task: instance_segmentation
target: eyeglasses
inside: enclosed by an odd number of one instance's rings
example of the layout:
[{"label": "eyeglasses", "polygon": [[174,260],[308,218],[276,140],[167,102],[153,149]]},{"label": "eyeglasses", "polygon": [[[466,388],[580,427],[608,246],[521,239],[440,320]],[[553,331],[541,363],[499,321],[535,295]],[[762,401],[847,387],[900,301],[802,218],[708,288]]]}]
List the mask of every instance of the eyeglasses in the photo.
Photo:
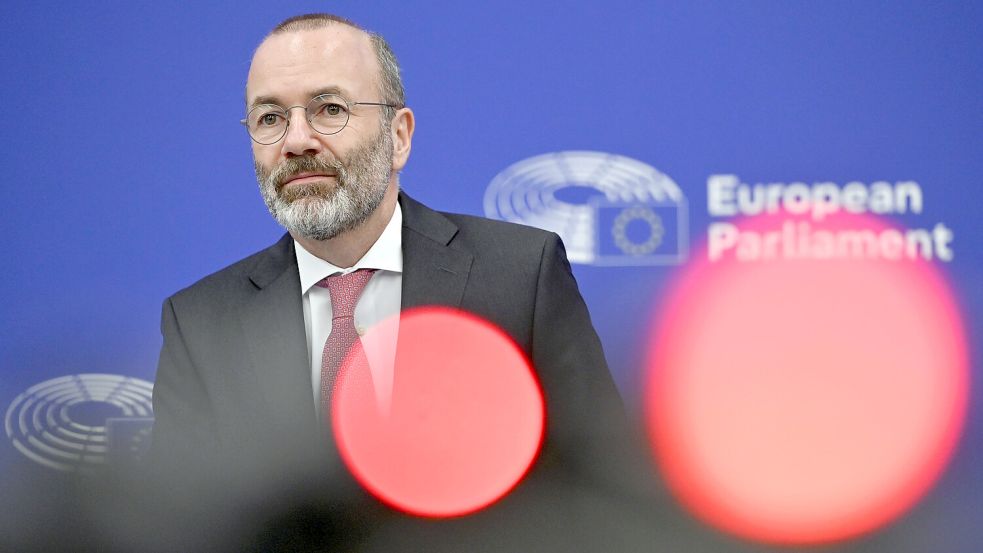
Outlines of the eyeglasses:
[{"label": "eyeglasses", "polygon": [[333,94],[323,94],[312,98],[306,107],[297,105],[286,108],[273,104],[260,104],[250,109],[247,114],[240,122],[247,127],[250,137],[259,144],[268,145],[276,143],[285,136],[289,125],[289,111],[295,108],[303,108],[306,112],[306,118],[312,128],[320,134],[333,135],[344,129],[348,122],[352,108],[359,105],[383,106],[393,108],[398,107],[388,103],[365,102],[349,102],[340,96]]}]

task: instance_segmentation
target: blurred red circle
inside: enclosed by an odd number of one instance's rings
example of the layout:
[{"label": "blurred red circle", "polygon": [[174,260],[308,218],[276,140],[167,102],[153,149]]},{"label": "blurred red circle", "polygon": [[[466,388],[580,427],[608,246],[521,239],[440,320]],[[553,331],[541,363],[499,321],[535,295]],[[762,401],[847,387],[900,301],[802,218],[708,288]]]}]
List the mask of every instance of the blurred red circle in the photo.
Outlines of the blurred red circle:
[{"label": "blurred red circle", "polygon": [[364,343],[397,344],[390,386],[377,386],[372,377],[380,375],[369,369],[354,349],[339,374],[332,400],[333,431],[343,460],[357,480],[382,501],[409,513],[431,517],[448,517],[466,514],[485,507],[508,493],[523,477],[538,453],[543,433],[545,409],[539,385],[521,351],[511,339],[491,323],[464,312],[438,307],[410,310],[372,329],[362,339]]},{"label": "blurred red circle", "polygon": [[[746,538],[780,543],[811,543],[843,539],[877,528],[903,513],[925,493],[942,471],[958,439],[966,412],[968,385],[966,342],[959,313],[949,288],[931,263],[923,260],[837,259],[707,260],[705,254],[681,272],[650,339],[647,415],[652,447],[672,490],[691,511],[711,524]],[[889,227],[876,218],[840,215],[822,225],[825,230],[865,229],[877,232]],[[741,221],[740,231],[765,232],[781,224],[783,217],[760,217]]]}]

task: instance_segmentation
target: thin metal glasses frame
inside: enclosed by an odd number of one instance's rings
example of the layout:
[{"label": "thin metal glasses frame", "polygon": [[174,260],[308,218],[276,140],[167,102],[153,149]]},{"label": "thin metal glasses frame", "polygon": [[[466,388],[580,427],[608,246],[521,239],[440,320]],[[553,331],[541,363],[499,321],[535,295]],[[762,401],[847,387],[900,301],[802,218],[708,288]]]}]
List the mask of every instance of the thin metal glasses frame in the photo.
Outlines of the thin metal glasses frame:
[{"label": "thin metal glasses frame", "polygon": [[[258,144],[269,145],[279,142],[288,133],[290,122],[289,112],[296,107],[305,110],[305,118],[312,130],[320,134],[329,136],[341,132],[347,125],[350,119],[352,108],[360,105],[381,106],[398,109],[397,105],[380,102],[370,102],[350,101],[338,94],[322,94],[312,98],[307,105],[295,105],[284,108],[275,104],[260,104],[253,107],[247,112],[246,117],[240,120],[240,124],[244,125],[251,139]],[[260,141],[254,136],[249,126],[249,119],[251,112],[264,107],[272,107],[281,111],[284,116],[285,124],[282,133],[275,139],[268,142]],[[334,97],[344,103],[346,117],[345,122],[332,132],[325,132],[315,127],[312,121],[311,107],[316,101]]]}]

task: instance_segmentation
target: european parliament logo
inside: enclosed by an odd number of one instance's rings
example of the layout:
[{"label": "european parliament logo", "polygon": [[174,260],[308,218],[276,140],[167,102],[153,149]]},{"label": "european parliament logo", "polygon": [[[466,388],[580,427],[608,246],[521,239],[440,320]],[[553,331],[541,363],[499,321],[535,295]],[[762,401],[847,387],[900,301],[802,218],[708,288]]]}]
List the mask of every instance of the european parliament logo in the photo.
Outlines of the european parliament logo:
[{"label": "european parliament logo", "polygon": [[59,471],[85,473],[104,463],[130,461],[140,458],[148,449],[153,420],[151,399],[153,384],[144,380],[112,374],[78,374],[48,380],[32,386],[13,400],[6,412],[4,423],[6,434],[15,448],[29,459],[39,464]]},{"label": "european parliament logo", "polygon": [[486,190],[484,201],[484,213],[491,218],[525,224],[556,232],[562,238],[571,262],[599,266],[631,266],[677,264],[684,262],[688,255],[688,214],[686,200],[677,184],[669,177],[643,162],[615,154],[590,151],[563,151],[532,157],[511,165],[493,179]]}]

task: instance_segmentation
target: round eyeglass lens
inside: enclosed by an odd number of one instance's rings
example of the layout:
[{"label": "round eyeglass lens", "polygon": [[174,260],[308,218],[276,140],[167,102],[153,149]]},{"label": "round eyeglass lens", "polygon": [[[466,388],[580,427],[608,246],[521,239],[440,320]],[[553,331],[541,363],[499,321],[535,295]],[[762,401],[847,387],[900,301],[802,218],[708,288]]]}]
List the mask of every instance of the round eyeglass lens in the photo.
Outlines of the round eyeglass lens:
[{"label": "round eyeglass lens", "polygon": [[246,118],[247,129],[251,137],[260,144],[272,144],[276,142],[285,134],[288,123],[287,115],[280,106],[269,104],[262,104],[256,106],[249,111]]},{"label": "round eyeglass lens", "polygon": [[339,96],[331,94],[324,94],[313,98],[307,106],[307,117],[312,127],[318,132],[328,135],[338,133],[346,126],[349,119],[349,107],[347,102]]}]

